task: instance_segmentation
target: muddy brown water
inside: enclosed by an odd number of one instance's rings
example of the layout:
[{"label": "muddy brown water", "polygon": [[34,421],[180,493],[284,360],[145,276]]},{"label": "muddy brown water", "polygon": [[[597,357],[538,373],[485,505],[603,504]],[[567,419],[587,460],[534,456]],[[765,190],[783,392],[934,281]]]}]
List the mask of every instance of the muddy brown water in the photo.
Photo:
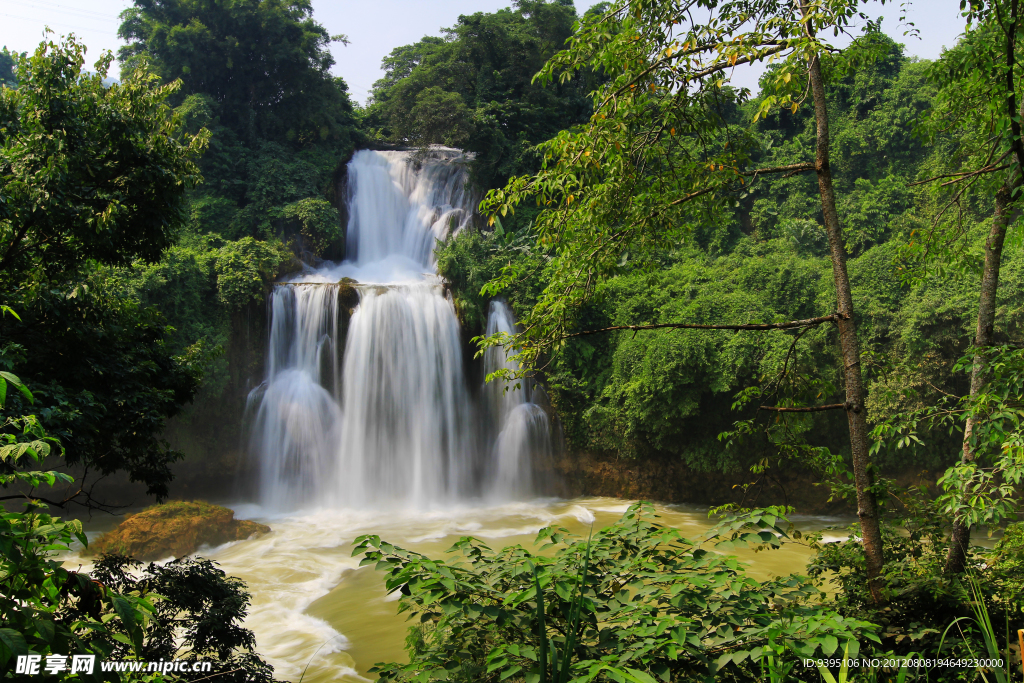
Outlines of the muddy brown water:
[{"label": "muddy brown water", "polygon": [[[631,503],[613,498],[580,498],[571,500],[546,500],[482,506],[466,505],[428,511],[321,510],[281,515],[267,514],[256,506],[236,505],[236,516],[269,524],[274,531],[264,537],[203,549],[199,554],[216,560],[227,573],[244,579],[253,597],[246,624],[256,635],[259,652],[275,667],[276,678],[307,683],[352,682],[375,678],[367,671],[376,662],[406,660],[403,644],[410,622],[397,613],[397,596],[386,596],[382,573],[371,567],[358,568],[359,558],[351,555],[355,537],[372,533],[399,546],[441,559],[448,548],[462,536],[475,536],[494,548],[517,544],[530,546],[540,528],[556,524],[582,535],[615,522]],[[759,579],[803,571],[811,552],[802,545],[786,544],[781,549],[756,553],[745,549],[734,553],[748,565],[750,575]],[[712,526],[705,507],[660,505],[656,507],[661,522],[680,529],[686,537],[697,537]],[[845,525],[849,520],[824,517],[796,517],[794,521],[803,532]],[[97,532],[112,525],[99,519],[86,527]],[[74,556],[67,558],[68,564],[88,569],[88,562]],[[827,539],[844,538],[844,533],[828,532]]]}]

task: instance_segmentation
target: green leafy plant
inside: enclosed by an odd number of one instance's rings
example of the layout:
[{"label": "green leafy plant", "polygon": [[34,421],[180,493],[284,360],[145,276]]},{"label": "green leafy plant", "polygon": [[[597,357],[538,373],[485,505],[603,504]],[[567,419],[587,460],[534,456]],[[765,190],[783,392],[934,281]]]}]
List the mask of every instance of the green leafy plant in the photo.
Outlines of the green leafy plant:
[{"label": "green leafy plant", "polygon": [[[815,603],[817,592],[806,579],[791,576],[760,583],[745,575],[743,566],[734,558],[722,556],[656,522],[650,505],[636,504],[615,524],[583,540],[559,528],[545,528],[538,534],[539,556],[518,545],[494,551],[476,539],[463,538],[451,550],[459,559],[446,563],[398,548],[373,535],[358,538],[354,553],[366,555],[361,562],[385,571],[388,591],[401,591],[400,610],[420,619],[407,664],[379,663],[373,669],[384,681],[500,681],[513,677],[552,682],[606,680],[648,683],[652,680],[742,679],[757,674],[765,657],[800,656],[829,656],[843,646],[856,653],[858,638],[873,638],[874,625],[845,618]],[[709,540],[763,544],[785,532],[786,520],[763,510],[755,520],[732,519],[724,533]]]}]

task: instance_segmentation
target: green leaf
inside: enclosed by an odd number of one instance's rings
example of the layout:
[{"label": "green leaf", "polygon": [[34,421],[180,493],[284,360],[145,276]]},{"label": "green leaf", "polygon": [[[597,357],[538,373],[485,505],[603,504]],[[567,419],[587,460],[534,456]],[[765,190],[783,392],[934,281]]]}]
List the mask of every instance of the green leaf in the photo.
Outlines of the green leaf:
[{"label": "green leaf", "polygon": [[5,627],[0,627],[0,666],[5,666],[8,661],[14,656],[28,654],[28,647],[25,638],[21,633],[11,628]]},{"label": "green leaf", "polygon": [[658,683],[655,679],[645,672],[631,668],[626,669],[633,683]]}]

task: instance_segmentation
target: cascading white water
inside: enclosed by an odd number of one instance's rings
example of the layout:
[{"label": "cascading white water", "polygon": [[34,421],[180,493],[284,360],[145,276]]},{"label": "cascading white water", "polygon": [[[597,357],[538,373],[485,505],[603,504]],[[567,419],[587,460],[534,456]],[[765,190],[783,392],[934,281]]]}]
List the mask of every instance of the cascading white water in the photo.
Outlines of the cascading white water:
[{"label": "cascading white water", "polygon": [[362,265],[402,256],[414,265],[413,272],[419,272],[426,266],[432,266],[435,241],[461,229],[472,218],[473,198],[466,189],[466,157],[457,150],[435,148],[424,159],[417,159],[409,152],[379,152],[367,150],[356,152],[348,168],[349,206],[350,215],[347,233],[348,258]]},{"label": "cascading white water", "polygon": [[[492,473],[489,483],[490,496],[500,498],[518,498],[533,491],[533,469],[535,464],[545,464],[552,455],[551,430],[547,413],[533,401],[537,389],[528,378],[513,382],[493,381],[487,384],[484,389],[490,419],[497,434],[492,450],[493,455],[490,465]],[[493,300],[490,305],[486,330],[488,336],[501,332],[512,335],[516,332],[513,312],[503,300]],[[487,375],[503,368],[515,372],[520,365],[500,347],[489,347],[484,354],[484,366]]]},{"label": "cascading white water", "polygon": [[353,316],[347,340],[343,373],[344,421],[338,488],[342,501],[365,505],[376,499],[401,500],[416,507],[469,493],[472,489],[469,400],[464,381],[459,327],[451,302],[443,297],[439,284],[414,284],[388,288],[372,287],[363,289],[359,307]]},{"label": "cascading white water", "polygon": [[[311,504],[351,506],[400,505],[421,508],[484,494],[508,499],[527,495],[531,489],[531,451],[550,449],[547,415],[518,392],[509,396],[489,386],[486,410],[492,415],[492,430],[473,429],[481,411],[474,407],[466,387],[460,330],[454,307],[434,272],[434,242],[465,227],[472,218],[474,199],[467,189],[466,157],[457,150],[435,148],[426,153],[358,151],[348,165],[348,261],[305,272],[276,287],[271,300],[271,330],[267,379],[250,399],[256,408],[250,449],[259,460],[261,502],[279,509]],[[350,317],[344,342],[339,337],[339,293],[354,279],[360,302]],[[499,305],[501,323],[511,329],[511,312]],[[338,348],[345,348],[339,363]]]},{"label": "cascading white water", "polygon": [[250,398],[250,402],[258,401],[252,437],[253,447],[258,457],[260,482],[277,482],[270,486],[260,486],[263,503],[278,509],[316,494],[322,481],[330,476],[342,424],[342,413],[334,396],[323,386],[335,384],[337,361],[336,351],[338,298],[337,288],[322,286],[277,286],[271,297],[271,328],[268,361],[268,379]]}]

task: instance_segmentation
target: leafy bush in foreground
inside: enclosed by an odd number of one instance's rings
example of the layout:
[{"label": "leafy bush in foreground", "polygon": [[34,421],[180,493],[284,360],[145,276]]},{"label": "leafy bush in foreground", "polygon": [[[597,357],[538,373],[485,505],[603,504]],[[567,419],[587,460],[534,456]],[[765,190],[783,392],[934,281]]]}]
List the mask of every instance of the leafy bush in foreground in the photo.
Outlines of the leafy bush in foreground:
[{"label": "leafy bush in foreground", "polygon": [[[357,540],[356,553],[367,553],[362,563],[387,571],[386,588],[403,593],[399,609],[420,619],[409,640],[410,663],[377,664],[380,681],[455,681],[496,682],[512,678],[530,683],[547,680],[652,682],[654,676],[663,680],[752,680],[779,658],[856,656],[859,638],[876,639],[873,624],[843,617],[817,600],[820,595],[808,579],[794,575],[760,582],[746,575],[741,562],[708,550],[654,520],[652,505],[636,504],[615,524],[583,540],[559,528],[543,528],[537,538],[542,556],[516,545],[496,552],[474,538],[463,538],[449,551],[458,554],[457,562],[437,561],[366,535]],[[712,537],[711,542],[775,545],[786,535],[776,509],[768,509],[748,516]],[[558,653],[565,671],[555,679]]]}]

